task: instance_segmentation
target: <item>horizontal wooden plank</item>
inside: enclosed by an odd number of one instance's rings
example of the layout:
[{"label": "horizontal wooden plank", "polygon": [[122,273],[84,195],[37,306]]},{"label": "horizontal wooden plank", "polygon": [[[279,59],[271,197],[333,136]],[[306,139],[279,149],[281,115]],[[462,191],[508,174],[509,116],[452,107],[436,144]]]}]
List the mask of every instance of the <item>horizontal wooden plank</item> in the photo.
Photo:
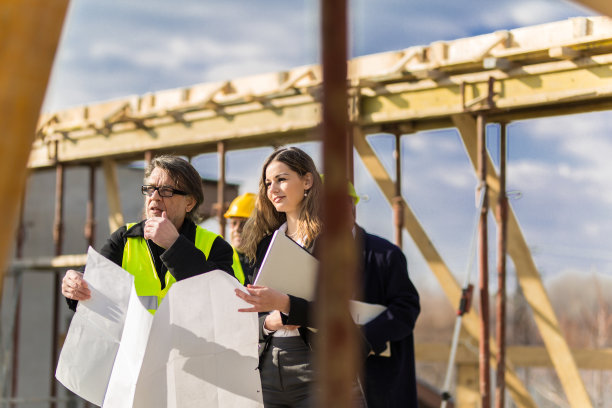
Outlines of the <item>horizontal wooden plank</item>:
[{"label": "horizontal wooden plank", "polygon": [[15,260],[10,264],[9,269],[30,270],[50,270],[69,268],[77,268],[85,266],[87,254],[73,254],[71,255],[64,255],[53,257],[24,258]]},{"label": "horizontal wooden plank", "polygon": [[[612,20],[601,17],[575,19],[444,42],[437,42],[427,46],[360,57],[349,61],[350,93],[356,97],[354,120],[365,134],[382,126],[407,124],[418,130],[452,126],[450,116],[476,109],[491,108],[485,105],[489,78],[494,77],[494,107],[487,112],[491,120],[516,120],[610,109],[612,103]],[[320,122],[320,107],[318,100],[322,79],[319,65],[311,65],[286,71],[168,90],[49,113],[42,116],[29,162],[31,168],[53,167],[56,158],[63,163],[96,162],[105,157],[116,159],[139,159],[144,151],[169,152],[191,155],[215,151],[217,142],[225,141],[228,150],[298,142],[316,138],[316,129]],[[494,70],[485,68],[492,61],[496,61]]]},{"label": "horizontal wooden plank", "polygon": [[[548,367],[553,368],[553,364],[545,348],[538,346],[508,346],[506,350],[507,356],[512,362],[515,367]],[[579,369],[598,370],[612,370],[612,348],[604,348],[600,349],[572,349],[571,352],[577,364]],[[450,354],[450,345],[441,343],[415,343],[415,354],[418,362],[427,362],[446,363]],[[458,347],[455,361],[459,364],[466,363],[478,364],[478,349],[470,348],[460,344]]]}]

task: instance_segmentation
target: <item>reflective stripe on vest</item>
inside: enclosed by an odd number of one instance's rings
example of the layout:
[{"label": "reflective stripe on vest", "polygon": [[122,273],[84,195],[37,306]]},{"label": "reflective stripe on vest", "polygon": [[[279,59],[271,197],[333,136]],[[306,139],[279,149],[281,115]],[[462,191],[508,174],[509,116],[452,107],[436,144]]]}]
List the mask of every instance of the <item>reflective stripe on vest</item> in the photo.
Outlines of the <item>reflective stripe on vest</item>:
[{"label": "reflective stripe on vest", "polygon": [[[153,314],[171,286],[176,280],[168,270],[164,276],[165,286],[163,290],[154,265],[152,256],[147,245],[146,240],[142,237],[127,237],[123,252],[122,267],[134,276],[134,283],[136,292],[143,305]],[[212,232],[197,226],[196,229],[195,246],[202,251],[207,259],[214,242],[218,235]],[[130,223],[126,225],[128,230],[136,223]]]},{"label": "reflective stripe on vest", "polygon": [[141,303],[147,310],[152,311],[153,311],[157,310],[158,306],[158,297],[156,296],[138,296],[139,299]]},{"label": "reflective stripe on vest", "polygon": [[233,262],[232,266],[234,273],[234,275],[242,285],[244,285],[245,279],[243,269],[237,252],[234,248],[233,251]]}]

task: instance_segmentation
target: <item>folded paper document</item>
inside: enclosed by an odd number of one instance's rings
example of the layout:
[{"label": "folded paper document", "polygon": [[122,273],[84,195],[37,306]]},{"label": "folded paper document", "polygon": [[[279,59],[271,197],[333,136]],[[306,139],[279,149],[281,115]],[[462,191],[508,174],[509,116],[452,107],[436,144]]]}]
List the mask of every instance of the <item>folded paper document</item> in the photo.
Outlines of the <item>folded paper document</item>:
[{"label": "folded paper document", "polygon": [[132,275],[100,255],[90,248],[84,277],[92,293],[91,299],[80,302],[74,315],[58,362],[56,377],[64,386],[83,398],[99,406],[116,408],[131,407],[160,407],[175,408],[191,406],[214,407],[263,407],[258,365],[258,326],[256,314],[236,311],[249,305],[234,295],[234,288],[243,288],[238,281],[227,273],[218,270],[177,282],[171,287],[155,315],[150,314],[135,293]]}]

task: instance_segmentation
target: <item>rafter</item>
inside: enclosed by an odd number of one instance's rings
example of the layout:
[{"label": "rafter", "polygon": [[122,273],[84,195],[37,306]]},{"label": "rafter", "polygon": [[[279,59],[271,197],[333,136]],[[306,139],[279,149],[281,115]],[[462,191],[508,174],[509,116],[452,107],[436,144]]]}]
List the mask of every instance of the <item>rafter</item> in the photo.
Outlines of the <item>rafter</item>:
[{"label": "rafter", "polygon": [[[608,109],[612,107],[612,23],[608,17],[570,19],[559,22],[409,48],[404,50],[361,57],[349,61],[350,93],[359,96],[359,115],[357,122],[364,130],[377,126],[410,122],[418,130],[453,126],[450,116],[464,112],[464,100],[476,103],[486,94],[489,78],[495,78],[495,103],[498,109],[491,113],[491,119],[505,121]],[[169,90],[42,115],[29,164],[32,169],[52,166],[57,140],[57,158],[63,162],[79,162],[98,161],[104,157],[135,159],[144,150],[186,152],[193,154],[215,151],[217,142],[225,141],[229,150],[257,145],[270,139],[306,140],[320,122],[320,107],[317,101],[322,78],[319,65],[312,65],[287,71]]]}]

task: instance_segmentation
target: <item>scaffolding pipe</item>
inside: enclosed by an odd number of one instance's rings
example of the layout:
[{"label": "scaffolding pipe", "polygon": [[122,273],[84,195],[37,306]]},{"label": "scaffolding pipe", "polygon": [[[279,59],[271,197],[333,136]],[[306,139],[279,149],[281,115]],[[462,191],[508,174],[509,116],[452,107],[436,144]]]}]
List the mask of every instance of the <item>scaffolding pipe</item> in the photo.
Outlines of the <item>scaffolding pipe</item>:
[{"label": "scaffolding pipe", "polygon": [[148,150],[144,152],[145,169],[149,166],[153,158],[153,152],[150,150]]},{"label": "scaffolding pipe", "polygon": [[[58,358],[58,339],[59,327],[60,301],[59,294],[61,291],[61,281],[59,271],[55,270],[53,275],[54,281],[52,298],[53,306],[52,339],[52,351],[50,385],[50,397],[54,399],[57,395],[57,383],[55,379],[55,369]],[[63,251],[63,239],[64,231],[63,218],[65,178],[65,171],[63,163],[58,163],[56,169],[55,221],[53,235],[55,247],[55,256],[61,255]],[[56,403],[53,399],[50,404],[51,408],[56,408]]]},{"label": "scaffolding pipe", "polygon": [[395,168],[396,172],[395,183],[395,196],[393,200],[393,206],[395,230],[395,242],[398,247],[402,248],[403,244],[402,233],[404,225],[403,202],[401,190],[401,133],[395,133],[395,148],[393,154],[395,161]]},{"label": "scaffolding pipe", "polygon": [[478,161],[478,168],[480,179],[483,204],[480,215],[479,232],[479,271],[480,275],[479,284],[480,319],[479,360],[481,408],[490,408],[490,375],[489,362],[490,352],[489,337],[488,264],[488,242],[487,225],[488,203],[486,179],[487,175],[486,169],[487,159],[486,136],[486,120],[483,114],[478,114],[477,119]]},{"label": "scaffolding pipe", "polygon": [[85,224],[84,235],[87,241],[87,245],[93,247],[95,242],[95,178],[96,168],[94,163],[89,166],[89,190],[87,206],[86,213],[86,222]]},{"label": "scaffolding pipe", "polygon": [[354,165],[353,148],[354,144],[353,140],[354,136],[353,131],[354,133],[354,126],[349,126],[347,131],[346,146],[346,173],[349,181],[354,184]]},{"label": "scaffolding pipe", "polygon": [[[95,243],[95,229],[96,225],[95,218],[95,184],[96,166],[92,163],[89,167],[89,191],[86,214],[86,223],[84,233],[85,237],[87,241],[87,245],[93,247]],[[90,406],[88,401],[83,400],[84,402],[83,408],[89,408]]]},{"label": "scaffolding pipe", "polygon": [[[17,398],[18,386],[19,352],[20,327],[21,307],[21,278],[17,274],[21,275],[23,271],[17,270],[15,276],[15,286],[16,290],[14,296],[16,296],[14,313],[11,364],[11,379],[10,398]],[[23,259],[23,248],[25,240],[24,211],[25,213],[25,190],[21,201],[16,242],[16,259]],[[15,408],[15,404],[11,404],[10,407]]]},{"label": "scaffolding pipe", "polygon": [[219,221],[219,230],[220,235],[225,236],[226,220],[224,216],[225,208],[225,199],[224,195],[225,191],[226,173],[226,149],[225,142],[221,141],[217,143],[217,148],[219,160],[219,176],[217,186],[218,217]]},{"label": "scaffolding pipe", "polygon": [[506,264],[507,242],[507,222],[508,214],[506,190],[506,150],[507,146],[506,123],[500,123],[499,173],[499,185],[498,212],[499,224],[497,240],[498,242],[498,257],[497,261],[498,283],[498,290],[496,298],[496,307],[497,311],[496,326],[496,336],[498,353],[497,357],[496,380],[495,408],[504,408],[505,402],[505,368],[506,346]]},{"label": "scaffolding pipe", "polygon": [[325,174],[323,201],[323,232],[320,239],[320,265],[316,309],[316,326],[318,330],[315,360],[318,384],[316,407],[350,408],[354,406],[354,385],[357,378],[357,337],[348,307],[349,298],[354,294],[356,275],[356,260],[355,243],[351,231],[353,223],[351,205],[347,189],[347,136],[348,132],[347,85],[347,0],[321,0],[322,32],[321,38],[323,83],[322,101],[322,127],[323,167]]}]

